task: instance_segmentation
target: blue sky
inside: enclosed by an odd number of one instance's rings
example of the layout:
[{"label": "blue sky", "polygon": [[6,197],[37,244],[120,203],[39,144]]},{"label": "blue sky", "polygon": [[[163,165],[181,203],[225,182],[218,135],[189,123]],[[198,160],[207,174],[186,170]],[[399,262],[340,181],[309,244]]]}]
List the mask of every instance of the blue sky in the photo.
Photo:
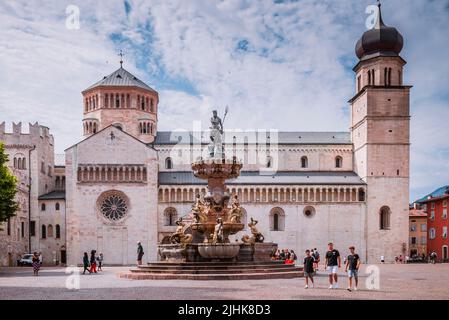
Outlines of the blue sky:
[{"label": "blue sky", "polygon": [[[365,29],[366,7],[375,1],[349,0],[246,1],[242,0],[205,1],[133,0],[0,1],[0,122],[38,122],[49,127],[55,136],[57,152],[61,153],[67,147],[78,141],[82,135],[82,98],[80,92],[117,68],[119,59],[117,53],[121,49],[125,52],[124,67],[158,90],[160,97],[159,130],[190,129],[192,119],[206,121],[212,109],[230,107],[227,125],[236,128],[273,128],[289,131],[349,131],[348,101],[354,93],[354,77],[352,69],[356,62],[354,45]],[[383,14],[386,24],[397,27],[406,39],[402,57],[408,61],[405,71],[405,83],[413,85],[411,100],[412,126],[411,198],[415,199],[449,182],[449,60],[449,0],[428,1],[420,0],[383,0]],[[65,27],[67,6],[72,4],[80,7],[80,30],[70,30]]]}]

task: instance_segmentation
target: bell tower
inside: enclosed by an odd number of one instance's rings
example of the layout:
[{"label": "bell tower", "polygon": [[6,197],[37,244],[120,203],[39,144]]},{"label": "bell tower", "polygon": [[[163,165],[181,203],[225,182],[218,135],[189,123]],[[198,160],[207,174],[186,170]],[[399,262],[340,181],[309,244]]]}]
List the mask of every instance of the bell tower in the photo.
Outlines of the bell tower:
[{"label": "bell tower", "polygon": [[396,28],[386,26],[383,22],[380,3],[378,3],[378,14],[376,23],[373,29],[366,31],[356,45],[356,53],[359,61],[354,68],[356,79],[356,94],[350,101],[351,107],[351,134],[354,147],[354,170],[367,184],[367,211],[366,225],[368,260],[374,262],[379,260],[380,256],[392,261],[394,257],[407,252],[408,238],[410,136],[410,92],[411,86],[403,85],[403,69],[406,62],[400,55],[403,45],[403,38]]},{"label": "bell tower", "polygon": [[145,143],[150,143],[154,141],[157,131],[158,93],[135,76],[123,68],[123,61],[121,60],[119,69],[88,88],[82,92],[84,104],[83,109],[83,128],[84,136],[87,137],[98,132],[107,126],[114,125]]}]

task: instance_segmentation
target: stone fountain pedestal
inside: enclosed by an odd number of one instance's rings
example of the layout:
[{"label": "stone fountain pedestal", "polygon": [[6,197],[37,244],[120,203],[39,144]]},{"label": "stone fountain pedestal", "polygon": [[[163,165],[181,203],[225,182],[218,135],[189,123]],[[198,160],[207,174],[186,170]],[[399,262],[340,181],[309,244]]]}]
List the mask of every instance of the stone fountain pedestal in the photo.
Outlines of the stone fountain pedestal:
[{"label": "stone fountain pedestal", "polygon": [[158,245],[159,261],[171,263],[200,262],[217,261],[255,261],[262,262],[270,261],[273,251],[276,251],[278,246],[276,243],[261,243],[247,244],[243,243],[223,244],[203,244],[189,244],[185,245],[177,244],[164,244]]},{"label": "stone fountain pedestal", "polygon": [[234,158],[228,160],[222,152],[221,135],[223,130],[221,121],[214,112],[214,116],[211,120],[212,126],[210,153],[210,158],[197,161],[192,164],[193,175],[200,179],[207,180],[207,194],[203,195],[198,194],[189,214],[176,222],[178,226],[175,233],[168,237],[167,243],[158,245],[159,261],[133,269],[128,273],[121,274],[120,277],[135,279],[191,279],[212,280],[286,278],[292,278],[302,276],[302,268],[290,265],[285,265],[277,261],[271,261],[271,256],[277,248],[277,243],[263,243],[264,237],[256,228],[257,221],[252,219],[248,225],[251,231],[251,236],[247,235],[242,237],[243,243],[230,243],[229,236],[236,234],[244,229],[244,225],[241,221],[242,211],[237,195],[232,196],[232,200],[230,205],[231,196],[227,191],[225,180],[239,177],[242,164]]}]

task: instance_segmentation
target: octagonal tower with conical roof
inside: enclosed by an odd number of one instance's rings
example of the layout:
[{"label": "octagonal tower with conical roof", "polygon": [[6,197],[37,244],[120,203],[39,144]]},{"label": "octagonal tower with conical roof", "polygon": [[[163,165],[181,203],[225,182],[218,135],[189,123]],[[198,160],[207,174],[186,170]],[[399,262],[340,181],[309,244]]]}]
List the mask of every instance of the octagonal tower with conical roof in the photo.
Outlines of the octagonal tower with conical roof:
[{"label": "octagonal tower with conical roof", "polygon": [[83,91],[83,128],[84,136],[87,137],[111,125],[114,125],[145,143],[150,143],[154,141],[156,135],[157,129],[158,93],[138,78],[123,68],[121,60],[121,65],[119,69]]}]

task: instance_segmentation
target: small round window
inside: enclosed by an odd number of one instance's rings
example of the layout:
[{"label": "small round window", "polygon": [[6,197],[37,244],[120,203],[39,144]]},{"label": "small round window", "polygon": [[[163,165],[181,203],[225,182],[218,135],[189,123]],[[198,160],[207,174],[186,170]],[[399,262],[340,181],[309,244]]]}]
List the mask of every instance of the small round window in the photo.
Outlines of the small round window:
[{"label": "small round window", "polygon": [[316,212],[314,207],[308,206],[306,207],[305,207],[303,212],[306,217],[309,218],[313,217],[315,215],[315,211]]}]

